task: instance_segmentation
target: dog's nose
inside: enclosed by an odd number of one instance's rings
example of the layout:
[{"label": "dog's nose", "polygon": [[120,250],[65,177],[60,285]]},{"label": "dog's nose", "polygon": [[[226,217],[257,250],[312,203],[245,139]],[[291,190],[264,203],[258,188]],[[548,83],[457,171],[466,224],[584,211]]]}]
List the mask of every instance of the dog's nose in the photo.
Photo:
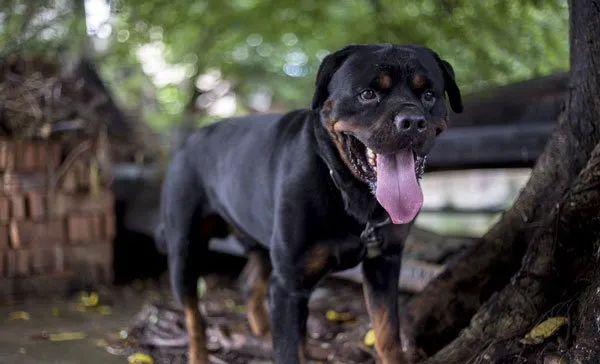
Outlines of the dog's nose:
[{"label": "dog's nose", "polygon": [[418,115],[410,115],[400,114],[395,116],[394,121],[396,126],[400,132],[409,133],[424,133],[427,129],[427,123],[424,116]]}]

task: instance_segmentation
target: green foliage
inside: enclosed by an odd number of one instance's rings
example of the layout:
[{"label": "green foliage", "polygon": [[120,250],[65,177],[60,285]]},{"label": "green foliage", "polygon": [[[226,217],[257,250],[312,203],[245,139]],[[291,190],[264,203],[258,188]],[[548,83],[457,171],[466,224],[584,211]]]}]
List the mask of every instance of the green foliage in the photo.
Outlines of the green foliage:
[{"label": "green foliage", "polygon": [[77,0],[0,0],[0,58],[14,52],[25,52],[43,54],[49,57],[57,57],[66,52],[81,53],[85,38],[85,20],[82,3]]},{"label": "green foliage", "polygon": [[[97,57],[104,74],[127,105],[136,106],[143,105],[148,120],[159,129],[179,121],[193,91],[193,78],[209,69],[219,69],[223,77],[232,82],[239,103],[246,104],[250,94],[258,89],[271,89],[274,104],[287,108],[303,107],[309,104],[316,70],[324,55],[349,43],[384,42],[424,44],[434,49],[454,66],[459,83],[466,93],[493,86],[530,78],[568,67],[568,8],[566,0],[426,0],[399,2],[395,0],[168,0],[117,0],[112,2],[115,16],[109,48]],[[167,63],[182,65],[186,76],[178,84],[154,86],[141,69],[136,49],[149,44],[163,44]],[[142,103],[148,92],[156,94],[158,104]]]}]

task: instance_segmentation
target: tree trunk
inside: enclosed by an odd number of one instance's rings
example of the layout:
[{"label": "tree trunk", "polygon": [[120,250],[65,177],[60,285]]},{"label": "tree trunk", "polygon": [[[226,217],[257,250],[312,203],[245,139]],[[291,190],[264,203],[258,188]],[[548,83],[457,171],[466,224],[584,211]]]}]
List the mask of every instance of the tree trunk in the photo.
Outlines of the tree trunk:
[{"label": "tree trunk", "polygon": [[[427,363],[464,363],[479,356],[483,362],[494,362],[511,355],[514,350],[523,350],[514,340],[546,315],[546,311],[565,298],[564,294],[576,295],[582,313],[584,296],[579,296],[582,285],[572,285],[573,280],[586,276],[588,281],[594,274],[585,270],[595,258],[592,247],[598,238],[600,223],[598,215],[600,200],[598,173],[598,151],[589,159],[600,138],[600,40],[600,1],[584,0],[570,0],[570,26],[571,82],[565,110],[561,116],[558,126],[532,171],[531,178],[511,209],[506,211],[502,219],[484,235],[477,246],[409,303],[405,314],[402,337],[414,358],[419,348],[429,355],[438,352]],[[583,333],[589,325],[577,323]]]}]

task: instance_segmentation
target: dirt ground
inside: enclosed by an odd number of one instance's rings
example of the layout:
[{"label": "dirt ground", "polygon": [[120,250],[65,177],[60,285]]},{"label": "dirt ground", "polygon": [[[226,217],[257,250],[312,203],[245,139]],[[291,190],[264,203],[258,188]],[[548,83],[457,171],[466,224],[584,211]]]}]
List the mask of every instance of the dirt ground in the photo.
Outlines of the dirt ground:
[{"label": "dirt ground", "polygon": [[[140,364],[149,354],[154,364],[167,364],[185,363],[186,339],[182,313],[170,302],[170,294],[164,285],[150,287],[141,285],[98,292],[94,294],[79,294],[67,300],[46,300],[0,306],[2,325],[0,332],[0,363],[15,364],[99,364],[128,363],[135,353]],[[364,338],[369,329],[360,285],[339,279],[329,279],[322,284],[312,297],[310,307],[308,354],[316,363],[374,363],[372,348],[364,344]],[[270,364],[270,341],[251,336],[245,317],[245,307],[237,289],[236,282],[229,277],[212,275],[203,280],[206,291],[201,305],[208,318],[210,347],[214,364]]]},{"label": "dirt ground", "polygon": [[[171,301],[171,293],[164,273],[161,281],[136,282],[127,286],[76,294],[68,298],[35,300],[24,303],[0,304],[0,364],[99,364],[128,363],[130,356],[137,353],[149,355],[151,361],[137,361],[142,364],[170,364],[185,363],[187,340],[182,312]],[[307,356],[316,362],[338,364],[374,363],[372,347],[363,342],[369,328],[361,286],[349,279],[330,278],[323,282],[311,297],[308,327]],[[245,259],[216,253],[210,260],[210,271],[217,272],[202,279],[204,293],[200,307],[205,311],[209,324],[209,347],[212,353],[213,364],[269,364],[271,355],[270,340],[259,339],[251,335],[246,319],[245,308],[235,280],[245,264]],[[441,264],[452,256],[464,244],[462,239],[452,246],[446,238],[442,244],[426,236],[407,244],[406,256],[420,261]],[[429,278],[422,275],[420,271],[408,269],[401,279],[407,287],[418,288]],[[137,355],[137,360],[149,359],[143,355]],[[401,303],[409,295],[401,295]],[[416,244],[425,240],[428,244]]]},{"label": "dirt ground", "polygon": [[109,353],[106,349],[106,344],[112,335],[121,331],[129,325],[133,316],[138,313],[144,303],[158,296],[156,292],[150,291],[143,292],[128,288],[99,293],[99,304],[86,307],[75,297],[68,299],[36,300],[24,303],[0,305],[0,363],[13,364],[108,364],[127,363],[127,359]]}]

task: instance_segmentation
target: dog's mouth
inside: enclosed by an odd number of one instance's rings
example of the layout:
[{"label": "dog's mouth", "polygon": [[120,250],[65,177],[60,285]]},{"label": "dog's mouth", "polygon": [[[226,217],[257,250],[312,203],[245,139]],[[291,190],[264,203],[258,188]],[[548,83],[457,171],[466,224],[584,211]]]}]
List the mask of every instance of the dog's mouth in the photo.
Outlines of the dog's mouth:
[{"label": "dog's mouth", "polygon": [[426,160],[426,156],[419,156],[410,148],[406,148],[391,154],[377,154],[353,135],[349,133],[342,133],[344,148],[354,174],[370,186],[377,199],[388,213],[395,224],[407,223],[413,220],[423,204],[423,195],[418,181],[423,175]]}]

